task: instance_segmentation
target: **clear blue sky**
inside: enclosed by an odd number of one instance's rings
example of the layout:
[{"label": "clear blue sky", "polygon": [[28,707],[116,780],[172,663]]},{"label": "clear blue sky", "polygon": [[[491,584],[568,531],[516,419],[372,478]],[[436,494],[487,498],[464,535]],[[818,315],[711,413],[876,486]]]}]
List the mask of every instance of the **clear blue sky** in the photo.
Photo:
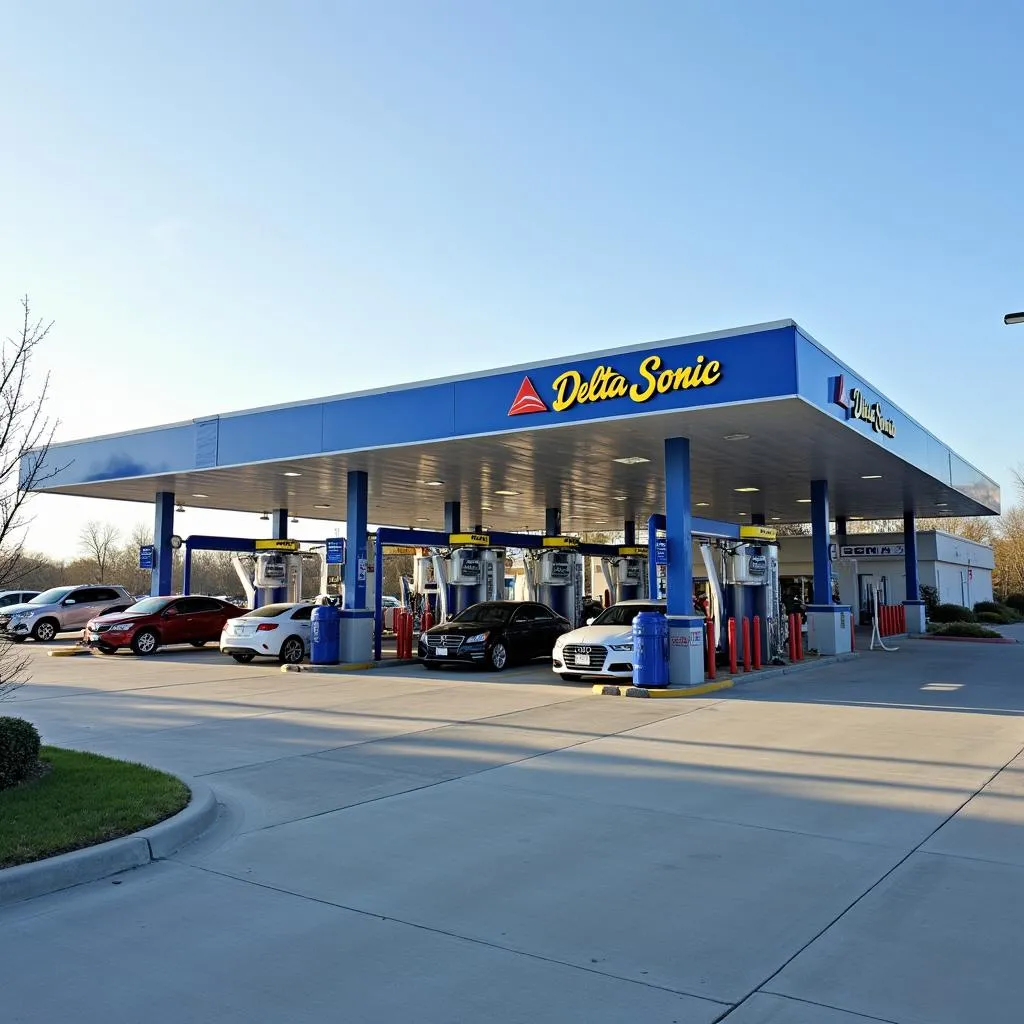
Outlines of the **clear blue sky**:
[{"label": "clear blue sky", "polygon": [[[53,406],[64,438],[744,324],[791,316],[1002,485],[1012,499],[1010,467],[1024,460],[1020,431],[1024,327],[1002,327],[1003,312],[1024,307],[1024,4],[1013,2],[616,2],[538,0],[246,3],[19,0],[6,5],[0,37],[0,321],[9,332],[23,291],[58,326],[43,360],[53,369]],[[85,518],[150,519],[148,508],[39,498],[29,544],[69,554]],[[267,525],[190,512],[189,529]]]}]

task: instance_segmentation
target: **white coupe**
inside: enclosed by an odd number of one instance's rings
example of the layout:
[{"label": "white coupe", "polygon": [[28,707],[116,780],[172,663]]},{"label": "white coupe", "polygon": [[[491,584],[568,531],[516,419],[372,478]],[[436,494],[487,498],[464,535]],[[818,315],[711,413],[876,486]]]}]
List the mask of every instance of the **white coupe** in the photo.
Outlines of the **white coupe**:
[{"label": "white coupe", "polygon": [[552,668],[562,679],[573,681],[589,675],[633,678],[633,650],[632,623],[637,614],[645,611],[666,613],[666,601],[648,600],[622,601],[605,610],[587,625],[563,635],[555,643],[552,658]]},{"label": "white coupe", "polygon": [[269,604],[226,622],[220,639],[220,650],[240,663],[249,663],[258,655],[274,657],[283,663],[300,663],[310,649],[311,614],[314,606],[311,602]]}]

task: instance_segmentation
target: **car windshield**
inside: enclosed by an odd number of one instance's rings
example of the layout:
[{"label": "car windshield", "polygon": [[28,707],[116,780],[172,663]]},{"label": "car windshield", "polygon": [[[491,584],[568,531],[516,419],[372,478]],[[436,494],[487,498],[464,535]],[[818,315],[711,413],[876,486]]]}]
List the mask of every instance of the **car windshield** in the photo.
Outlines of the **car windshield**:
[{"label": "car windshield", "polygon": [[170,602],[170,598],[148,598],[140,601],[128,608],[123,614],[135,616],[148,615],[157,613],[164,609]]},{"label": "car windshield", "polygon": [[494,602],[487,602],[474,605],[457,614],[451,621],[465,623],[485,623],[502,624],[508,621],[516,606],[504,603]]},{"label": "car windshield", "polygon": [[281,603],[263,606],[257,609],[245,612],[245,617],[269,618],[279,616],[298,606],[297,604]]},{"label": "car windshield", "polygon": [[75,588],[71,587],[60,587],[51,589],[44,592],[31,599],[28,603],[33,604],[54,604],[59,602],[71,593]]},{"label": "car windshield", "polygon": [[639,612],[657,612],[664,613],[664,609],[660,606],[652,604],[646,605],[621,604],[612,606],[604,611],[594,620],[593,625],[610,626],[630,626]]}]

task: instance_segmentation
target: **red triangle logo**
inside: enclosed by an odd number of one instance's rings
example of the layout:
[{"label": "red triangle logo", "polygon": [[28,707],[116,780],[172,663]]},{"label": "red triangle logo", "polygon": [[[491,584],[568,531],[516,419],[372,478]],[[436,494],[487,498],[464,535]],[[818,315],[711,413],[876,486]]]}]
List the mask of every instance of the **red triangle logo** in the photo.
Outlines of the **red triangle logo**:
[{"label": "red triangle logo", "polygon": [[529,377],[525,376],[515,399],[510,408],[507,415],[512,416],[532,413],[547,412],[548,408],[537,392]]}]

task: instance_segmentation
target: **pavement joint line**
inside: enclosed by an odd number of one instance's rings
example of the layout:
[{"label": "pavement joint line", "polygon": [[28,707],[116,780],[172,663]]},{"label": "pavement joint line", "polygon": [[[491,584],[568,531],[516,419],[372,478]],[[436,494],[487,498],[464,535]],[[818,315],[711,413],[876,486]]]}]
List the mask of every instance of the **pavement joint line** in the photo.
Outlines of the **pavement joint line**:
[{"label": "pavement joint line", "polygon": [[[782,963],[774,972],[761,982],[736,1004],[737,1008],[741,1006],[760,990],[764,989],[772,982],[797,958],[897,871],[915,854],[922,851],[922,847],[961,812],[969,803],[979,795],[1024,752],[1023,743],[1014,754],[1000,766],[990,773],[986,781],[979,787],[901,858],[858,896],[844,909]],[[711,1024],[716,1024],[725,1019],[724,1015]]]},{"label": "pavement joint line", "polygon": [[206,866],[188,863],[187,867],[239,883],[355,914],[476,945],[517,956],[598,976],[606,979],[700,1000],[706,1003],[729,1006],[724,1000],[688,991],[599,970],[595,967],[571,962],[508,946],[489,940],[465,935],[433,926],[348,905],[235,875]]},{"label": "pavement joint line", "polygon": [[[856,1018],[861,1018],[866,1021],[873,1021],[879,1024],[900,1024],[900,1022],[863,1013],[845,1008],[800,997],[792,996],[785,993],[774,992],[766,990],[758,990],[759,992],[796,1003],[827,1009],[851,1015]],[[738,1007],[734,1007],[712,1024],[716,1024],[720,1021],[728,1024],[728,1016]]]}]

